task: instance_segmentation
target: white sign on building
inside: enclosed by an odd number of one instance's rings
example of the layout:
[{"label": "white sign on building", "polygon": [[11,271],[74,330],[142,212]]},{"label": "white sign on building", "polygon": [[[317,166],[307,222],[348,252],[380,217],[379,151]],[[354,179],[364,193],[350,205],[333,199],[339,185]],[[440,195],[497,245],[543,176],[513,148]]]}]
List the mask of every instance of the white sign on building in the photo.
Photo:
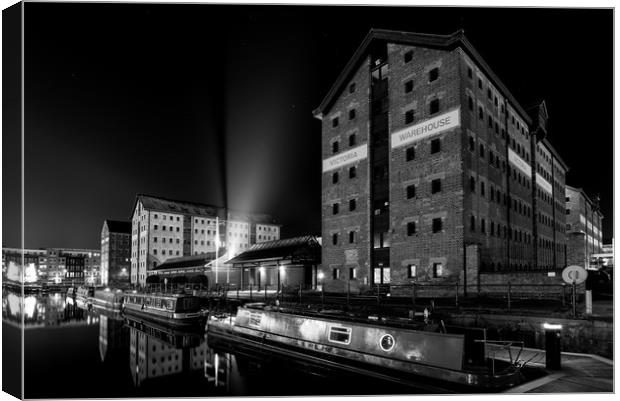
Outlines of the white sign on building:
[{"label": "white sign on building", "polygon": [[391,135],[391,147],[394,148],[402,146],[440,133],[460,126],[460,108],[456,109],[432,118],[426,120],[420,123],[407,127],[396,132]]},{"label": "white sign on building", "polygon": [[508,158],[510,163],[511,163],[520,170],[524,173],[525,173],[527,177],[531,177],[531,168],[529,164],[521,158],[520,158],[518,154],[511,149],[508,149]]},{"label": "white sign on building", "polygon": [[540,174],[536,173],[536,181],[539,186],[550,194],[552,194],[552,185],[541,176]]},{"label": "white sign on building", "polygon": [[336,155],[323,160],[323,172],[334,170],[346,165],[351,164],[364,159],[367,158],[368,152],[368,147],[366,143],[357,147]]}]

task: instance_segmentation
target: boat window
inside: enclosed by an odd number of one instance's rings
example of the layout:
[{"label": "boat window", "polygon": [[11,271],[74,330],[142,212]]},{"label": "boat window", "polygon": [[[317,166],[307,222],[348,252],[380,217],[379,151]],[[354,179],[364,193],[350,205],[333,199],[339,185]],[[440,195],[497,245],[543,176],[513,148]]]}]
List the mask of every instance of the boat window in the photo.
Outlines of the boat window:
[{"label": "boat window", "polygon": [[345,344],[350,344],[351,338],[351,328],[339,327],[332,326],[330,329],[329,336],[328,338],[330,342]]},{"label": "boat window", "polygon": [[175,305],[173,300],[168,300],[167,303],[167,309],[172,310],[174,310]]},{"label": "boat window", "polygon": [[260,325],[262,317],[262,313],[258,313],[252,312],[250,314],[249,321],[248,325],[258,328],[260,327]]},{"label": "boat window", "polygon": [[199,299],[195,297],[186,297],[177,300],[177,312],[194,312],[199,310],[200,306]]}]

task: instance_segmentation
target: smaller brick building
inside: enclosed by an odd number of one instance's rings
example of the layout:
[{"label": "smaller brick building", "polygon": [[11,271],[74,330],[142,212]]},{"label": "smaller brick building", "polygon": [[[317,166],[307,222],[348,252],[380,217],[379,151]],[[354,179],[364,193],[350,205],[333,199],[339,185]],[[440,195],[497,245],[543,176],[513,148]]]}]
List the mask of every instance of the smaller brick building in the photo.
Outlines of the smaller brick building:
[{"label": "smaller brick building", "polygon": [[100,279],[102,285],[108,285],[121,286],[129,283],[131,263],[130,259],[131,255],[131,222],[127,221],[105,220],[101,232],[101,266]]},{"label": "smaller brick building", "polygon": [[567,261],[569,265],[578,265],[587,268],[591,268],[592,254],[597,254],[602,252],[603,243],[602,236],[602,226],[603,216],[599,208],[599,202],[597,198],[593,199],[588,196],[583,189],[566,186],[565,203],[567,242]]}]

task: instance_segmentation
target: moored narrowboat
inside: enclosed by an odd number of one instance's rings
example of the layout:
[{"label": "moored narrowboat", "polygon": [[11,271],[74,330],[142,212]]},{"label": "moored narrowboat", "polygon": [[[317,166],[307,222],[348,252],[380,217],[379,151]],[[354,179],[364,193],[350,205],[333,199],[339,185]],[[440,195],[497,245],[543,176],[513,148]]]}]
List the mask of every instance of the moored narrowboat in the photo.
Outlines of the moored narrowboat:
[{"label": "moored narrowboat", "polygon": [[94,294],[94,287],[84,286],[80,286],[75,292],[75,298],[80,301],[85,302],[89,299],[88,298],[93,296]]},{"label": "moored narrowboat", "polygon": [[149,320],[167,325],[180,326],[189,326],[204,327],[206,315],[201,308],[200,299],[196,296],[185,294],[138,293],[129,293],[124,295],[123,311],[128,315]]},{"label": "moored narrowboat", "polygon": [[219,336],[237,341],[250,346],[271,347],[275,350],[287,350],[354,367],[411,376],[414,380],[423,377],[464,387],[494,390],[511,387],[521,382],[520,366],[516,363],[503,365],[498,361],[492,363],[486,358],[484,345],[476,348],[481,355],[473,356],[469,348],[466,355],[466,339],[464,334],[454,334],[435,332],[436,325],[420,324],[409,327],[386,324],[375,321],[325,315],[263,306],[254,304],[238,308],[237,315],[213,316],[207,321],[207,336]]},{"label": "moored narrowboat", "polygon": [[113,290],[107,288],[102,290],[96,290],[93,296],[89,298],[87,302],[90,307],[102,310],[107,310],[111,311],[120,312],[123,304],[123,300],[124,294],[121,289]]}]

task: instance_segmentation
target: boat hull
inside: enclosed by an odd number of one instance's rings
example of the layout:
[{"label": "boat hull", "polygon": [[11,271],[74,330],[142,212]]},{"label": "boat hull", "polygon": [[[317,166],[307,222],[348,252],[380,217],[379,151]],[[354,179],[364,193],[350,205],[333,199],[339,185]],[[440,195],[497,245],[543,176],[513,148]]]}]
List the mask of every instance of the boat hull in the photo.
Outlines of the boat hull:
[{"label": "boat hull", "polygon": [[183,313],[175,313],[171,312],[167,313],[162,313],[159,311],[150,309],[142,309],[133,305],[125,304],[123,310],[126,315],[130,315],[134,318],[143,319],[149,321],[154,322],[168,326],[181,327],[189,327],[204,328],[205,321],[205,317],[201,312]]},{"label": "boat hull", "polygon": [[[370,325],[343,325],[352,327],[353,336],[366,340],[375,338],[371,330],[379,330],[382,337],[387,333],[395,339],[393,347],[389,352],[356,345],[352,338],[348,344],[335,344],[325,340],[325,336],[317,335],[315,330],[309,334],[301,334],[294,327],[322,326],[318,322],[330,326],[339,323],[271,311],[249,311],[253,313],[262,313],[261,326],[254,317],[255,327],[251,327],[243,317],[245,311],[240,310],[234,322],[226,319],[209,320],[207,325],[208,335],[220,336],[259,346],[269,346],[294,351],[351,366],[362,366],[376,370],[398,372],[417,377],[425,377],[470,388],[494,390],[510,387],[519,383],[520,375],[518,371],[495,375],[464,370],[457,363],[463,354],[458,352],[458,347],[462,347],[462,341],[455,341],[459,336],[409,330],[395,329]],[[412,361],[412,355],[417,353],[418,361]],[[445,357],[437,359],[443,353]],[[424,357],[420,352],[426,352]]]}]

